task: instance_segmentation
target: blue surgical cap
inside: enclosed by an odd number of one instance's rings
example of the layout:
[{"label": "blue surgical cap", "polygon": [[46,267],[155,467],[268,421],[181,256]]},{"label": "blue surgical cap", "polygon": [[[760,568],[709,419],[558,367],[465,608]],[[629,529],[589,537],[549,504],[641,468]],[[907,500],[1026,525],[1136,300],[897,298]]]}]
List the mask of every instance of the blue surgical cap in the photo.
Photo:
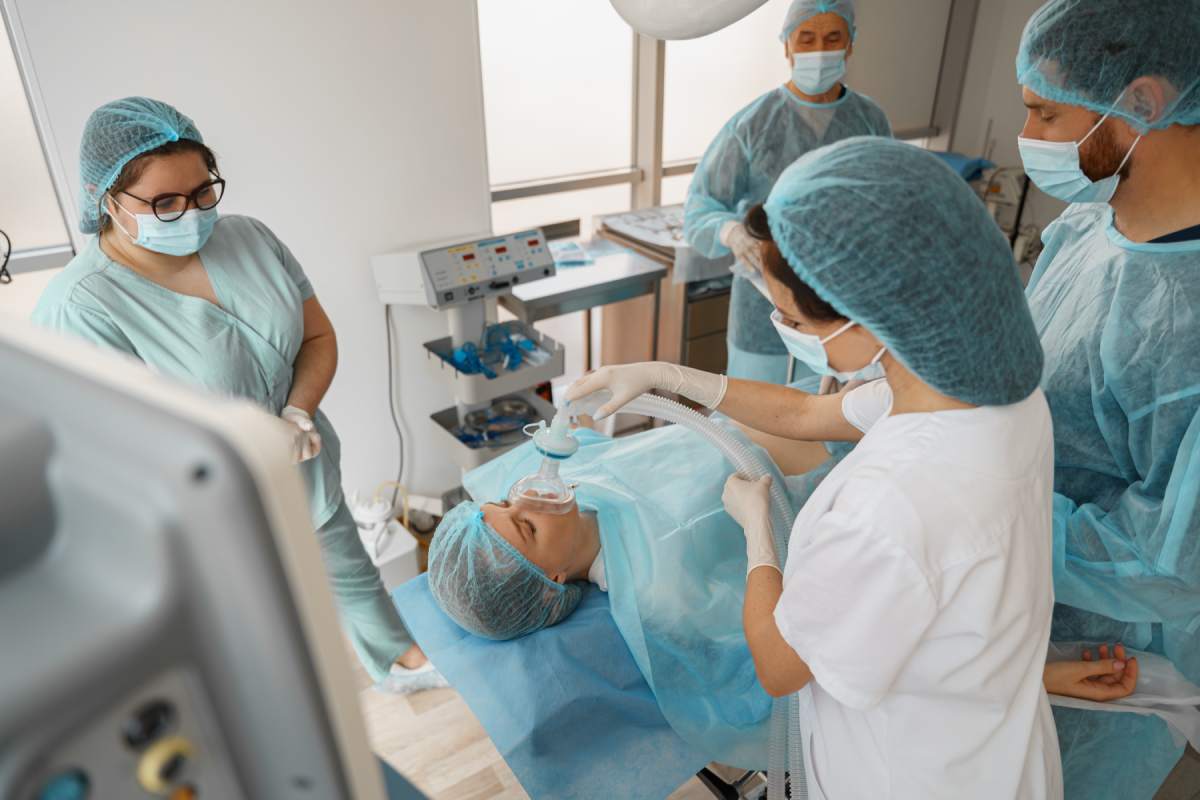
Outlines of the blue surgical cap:
[{"label": "blue surgical cap", "polygon": [[813,17],[826,13],[834,13],[840,16],[847,22],[852,41],[856,36],[855,17],[855,0],[793,0],[788,10],[779,39],[785,43],[797,27]]},{"label": "blue surgical cap", "polygon": [[[1200,3],[1195,0],[1051,0],[1034,14],[1025,28],[1016,62],[1018,82],[1047,100],[1087,108],[1101,114],[1113,112],[1142,130],[1179,124],[1186,126],[1200,125]],[[1138,78],[1148,78],[1159,85],[1165,98],[1165,107],[1157,109],[1125,90]]]},{"label": "blue surgical cap", "polygon": [[930,386],[948,396],[977,405],[1008,405],[1029,396],[1038,386],[1044,357],[1008,242],[966,182],[936,156],[915,146],[887,138],[855,137],[808,153],[783,172],[765,204],[770,231],[783,256],[800,279],[842,315],[872,331],[898,359]]},{"label": "blue surgical cap", "polygon": [[479,636],[496,640],[513,639],[555,624],[568,616],[582,599],[582,590],[578,584],[557,584],[485,522],[479,504],[465,501],[450,511],[436,529],[429,551],[428,584],[441,609],[461,627]]},{"label": "blue surgical cap", "polygon": [[185,139],[203,143],[202,136],[192,121],[168,104],[145,97],[129,97],[105,104],[93,112],[85,125],[80,148],[81,195],[80,210],[80,228],[85,234],[99,231],[100,213],[100,199],[114,183],[125,166],[136,157],[167,143]]}]

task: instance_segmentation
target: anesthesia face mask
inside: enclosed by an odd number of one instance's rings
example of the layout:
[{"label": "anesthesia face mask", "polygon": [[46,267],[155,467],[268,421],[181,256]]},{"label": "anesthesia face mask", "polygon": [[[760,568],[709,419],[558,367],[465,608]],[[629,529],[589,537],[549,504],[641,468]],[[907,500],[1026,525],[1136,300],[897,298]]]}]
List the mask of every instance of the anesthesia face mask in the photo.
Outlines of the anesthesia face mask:
[{"label": "anesthesia face mask", "polygon": [[538,471],[519,480],[510,489],[507,499],[510,504],[522,507],[538,513],[561,514],[571,513],[576,507],[574,485],[568,484],[559,476],[559,464],[578,450],[578,442],[569,432],[570,413],[564,408],[557,413],[551,425],[547,427],[544,421],[526,427],[526,433],[532,435],[535,448],[544,456]]}]

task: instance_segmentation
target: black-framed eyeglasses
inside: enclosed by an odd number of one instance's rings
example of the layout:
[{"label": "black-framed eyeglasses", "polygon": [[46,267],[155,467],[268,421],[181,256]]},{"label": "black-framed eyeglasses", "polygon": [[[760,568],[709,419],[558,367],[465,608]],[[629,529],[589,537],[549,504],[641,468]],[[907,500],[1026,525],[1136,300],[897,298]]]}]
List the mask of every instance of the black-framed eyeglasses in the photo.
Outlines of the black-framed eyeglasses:
[{"label": "black-framed eyeglasses", "polygon": [[8,284],[12,282],[12,276],[7,269],[12,250],[12,244],[11,240],[3,230],[0,230],[0,239],[4,240],[0,246],[0,284]]},{"label": "black-framed eyeglasses", "polygon": [[175,193],[164,193],[149,199],[143,198],[126,191],[120,192],[149,205],[158,219],[164,222],[174,222],[181,218],[188,209],[193,207],[202,210],[213,209],[222,199],[226,184],[225,180],[218,177],[207,182],[198,187],[189,194]]}]

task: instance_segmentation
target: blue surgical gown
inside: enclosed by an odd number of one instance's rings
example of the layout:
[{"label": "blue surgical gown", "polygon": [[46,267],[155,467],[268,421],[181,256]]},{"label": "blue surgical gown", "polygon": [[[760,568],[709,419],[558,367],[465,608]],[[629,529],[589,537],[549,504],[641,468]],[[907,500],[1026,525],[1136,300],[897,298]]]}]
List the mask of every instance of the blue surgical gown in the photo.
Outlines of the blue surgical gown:
[{"label": "blue surgical gown", "polygon": [[[263,223],[245,216],[222,216],[200,255],[220,307],[201,298],[176,293],[107,258],[95,236],[46,289],[33,313],[33,321],[139,358],[157,372],[225,396],[249,399],[276,416],[283,410],[292,384],[293,366],[303,340],[303,303],[314,295],[313,288],[290,250]],[[313,418],[323,441],[320,455],[300,465],[308,490],[309,508],[344,623],[365,667],[378,680],[386,675],[392,661],[412,644],[363,548],[343,498],[340,477],[340,442],[327,416],[319,409]]]},{"label": "blue surgical gown", "polygon": [[[1135,244],[1117,232],[1109,205],[1083,204],[1070,207],[1043,235],[1045,247],[1026,293],[1045,353],[1043,385],[1052,411],[1055,431],[1054,574],[1057,601],[1051,638],[1060,641],[1118,642],[1165,655],[1193,682],[1200,681],[1200,440],[1200,243]],[[1177,761],[1182,748],[1172,743],[1164,724],[1155,717],[1056,709],[1068,797],[1151,796]]]},{"label": "blue surgical gown", "polygon": [[[829,104],[814,104],[802,100],[783,85],[761,96],[729,120],[709,146],[692,179],[685,207],[685,235],[689,245],[710,259],[725,256],[731,251],[719,241],[720,229],[730,221],[742,221],[749,208],[765,201],[779,175],[791,164],[809,151],[840,140],[861,135],[891,136],[891,128],[885,113],[873,100],[847,88],[839,99]],[[732,288],[727,337],[729,354],[728,374],[733,377],[783,384],[787,378],[787,352],[768,318],[773,307],[746,279],[735,277]],[[809,372],[801,367],[796,379]]]}]

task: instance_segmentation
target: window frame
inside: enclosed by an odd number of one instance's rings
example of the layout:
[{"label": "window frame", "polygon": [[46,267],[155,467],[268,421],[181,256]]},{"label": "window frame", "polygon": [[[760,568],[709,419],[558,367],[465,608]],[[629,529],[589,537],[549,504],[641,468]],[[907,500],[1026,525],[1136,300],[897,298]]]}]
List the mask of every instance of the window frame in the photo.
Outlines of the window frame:
[{"label": "window frame", "polygon": [[49,133],[39,121],[45,117],[40,97],[33,90],[27,67],[29,56],[19,20],[12,16],[4,3],[0,2],[0,21],[7,33],[6,39],[22,88],[28,112],[31,115],[40,150],[50,178],[50,184],[66,237],[64,241],[33,247],[17,248],[14,244],[7,266],[10,274],[29,273],[64,267],[76,255],[76,244],[72,222],[71,204],[64,199],[60,190],[60,182],[63,178],[61,164],[51,156],[53,144]]},{"label": "window frame", "polygon": [[[631,163],[629,167],[494,185],[490,186],[492,203],[628,183],[631,194],[631,210],[660,205],[663,178],[691,174],[699,164],[699,158],[663,163],[663,99],[665,92],[665,41],[630,31],[633,38]],[[947,150],[953,134],[961,99],[980,0],[951,0],[937,89],[928,126],[894,131],[894,137],[905,141],[926,140],[932,150]]]}]

